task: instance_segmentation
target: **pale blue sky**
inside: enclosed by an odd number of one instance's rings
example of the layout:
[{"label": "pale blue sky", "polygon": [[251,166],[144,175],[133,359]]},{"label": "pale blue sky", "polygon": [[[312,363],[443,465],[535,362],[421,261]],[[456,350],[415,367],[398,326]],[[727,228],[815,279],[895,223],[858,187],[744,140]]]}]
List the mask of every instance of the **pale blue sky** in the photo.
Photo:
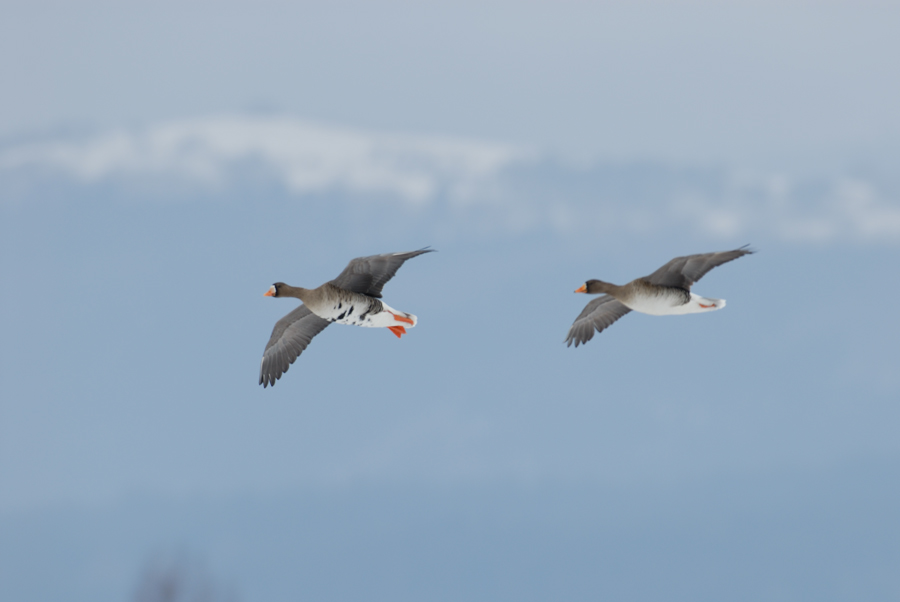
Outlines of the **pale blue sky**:
[{"label": "pale blue sky", "polygon": [[[0,532],[0,599],[127,601],[146,559],[187,549],[248,600],[583,600],[848,600],[888,598],[897,591],[900,357],[895,266],[900,260],[900,182],[893,168],[900,146],[897,10],[893,5],[681,2],[609,3],[463,3],[195,4],[42,3],[4,7],[0,27]],[[273,324],[295,304],[261,296],[273,281],[313,286],[334,277],[352,257],[430,246],[439,251],[410,261],[384,289],[388,304],[418,314],[419,325],[400,341],[384,331],[333,326],[319,336],[274,389],[257,386],[258,361]],[[589,277],[621,282],[649,273],[675,255],[733,248],[748,243],[760,251],[704,276],[695,291],[729,300],[721,313],[673,318],[629,315],[582,348],[565,348],[565,333],[587,299],[571,292]]]},{"label": "pale blue sky", "polygon": [[542,146],[573,157],[653,158],[776,167],[797,163],[811,169],[822,164],[898,151],[900,87],[895,58],[900,52],[896,31],[900,10],[896,3],[764,1],[740,2],[333,2],[192,2],[122,3],[86,2],[7,3],[0,27],[0,74],[5,92],[0,100],[0,135],[57,127],[107,127],[262,107],[353,126],[423,133],[460,134]]}]

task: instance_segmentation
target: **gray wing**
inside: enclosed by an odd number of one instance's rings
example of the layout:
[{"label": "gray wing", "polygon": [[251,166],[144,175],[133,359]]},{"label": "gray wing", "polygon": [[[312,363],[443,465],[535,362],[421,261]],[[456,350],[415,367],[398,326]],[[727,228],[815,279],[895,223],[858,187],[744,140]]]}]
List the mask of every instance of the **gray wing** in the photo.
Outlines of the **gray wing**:
[{"label": "gray wing", "polygon": [[690,291],[692,285],[713,268],[735,259],[754,252],[745,246],[738,249],[730,251],[699,254],[675,258],[646,278],[650,283],[655,285],[680,288]]},{"label": "gray wing", "polygon": [[330,322],[313,314],[305,305],[301,305],[282,318],[276,323],[269,341],[266,346],[261,362],[259,383],[265,387],[274,384],[309,344],[313,337],[322,331]]},{"label": "gray wing", "polygon": [[383,286],[393,277],[406,260],[434,250],[426,248],[415,251],[396,253],[390,253],[353,259],[337,278],[330,282],[337,287],[373,297],[380,298]]},{"label": "gray wing", "polygon": [[609,295],[604,295],[589,302],[570,328],[566,341],[568,347],[574,342],[576,347],[580,344],[584,344],[593,338],[595,332],[601,332],[617,320],[631,311],[630,309]]}]

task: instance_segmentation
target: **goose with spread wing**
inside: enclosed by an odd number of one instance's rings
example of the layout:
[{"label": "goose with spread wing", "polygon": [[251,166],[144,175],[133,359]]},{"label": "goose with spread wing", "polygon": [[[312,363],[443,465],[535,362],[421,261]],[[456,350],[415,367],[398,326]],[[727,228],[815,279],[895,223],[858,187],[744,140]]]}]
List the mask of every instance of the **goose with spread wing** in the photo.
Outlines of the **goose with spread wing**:
[{"label": "goose with spread wing", "polygon": [[652,315],[675,315],[715,311],[725,307],[726,300],[702,297],[691,292],[691,286],[713,268],[753,252],[745,246],[735,250],[700,254],[678,257],[670,261],[649,276],[636,279],[626,285],[620,286],[598,280],[587,280],[575,293],[602,294],[604,295],[589,302],[570,328],[566,341],[568,346],[583,344],[592,339],[595,332],[601,332],[631,310]]},{"label": "goose with spread wing", "polygon": [[290,286],[281,282],[275,283],[266,291],[265,296],[299,298],[303,303],[276,323],[261,360],[259,383],[265,387],[274,384],[305,349],[313,338],[332,322],[367,327],[386,327],[399,338],[418,323],[416,316],[390,307],[381,300],[382,288],[396,273],[406,260],[434,250],[425,248],[416,251],[375,255],[353,259],[337,278],[313,289]]}]

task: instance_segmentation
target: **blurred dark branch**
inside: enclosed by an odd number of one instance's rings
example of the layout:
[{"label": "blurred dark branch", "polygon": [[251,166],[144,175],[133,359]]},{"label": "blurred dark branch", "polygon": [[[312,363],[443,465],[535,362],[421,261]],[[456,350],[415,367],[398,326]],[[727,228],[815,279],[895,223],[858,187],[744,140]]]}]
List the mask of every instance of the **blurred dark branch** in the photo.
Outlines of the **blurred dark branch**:
[{"label": "blurred dark branch", "polygon": [[181,554],[175,557],[157,558],[147,563],[140,575],[134,597],[134,602],[237,602],[238,598],[232,588],[225,588],[218,585],[200,563]]}]

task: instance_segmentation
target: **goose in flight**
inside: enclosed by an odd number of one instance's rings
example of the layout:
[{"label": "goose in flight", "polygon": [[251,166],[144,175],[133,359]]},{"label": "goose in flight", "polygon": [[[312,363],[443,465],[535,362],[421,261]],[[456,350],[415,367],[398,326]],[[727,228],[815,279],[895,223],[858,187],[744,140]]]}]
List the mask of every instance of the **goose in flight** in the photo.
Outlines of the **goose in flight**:
[{"label": "goose in flight", "polygon": [[396,273],[406,260],[434,250],[425,248],[416,251],[375,255],[353,259],[337,278],[313,289],[290,286],[281,282],[275,283],[266,291],[265,296],[297,298],[304,302],[276,323],[261,360],[259,383],[265,387],[274,384],[305,349],[313,338],[332,322],[368,327],[386,327],[399,338],[418,323],[416,316],[390,307],[381,300],[382,288]]},{"label": "goose in flight", "polygon": [[587,280],[575,293],[604,294],[588,303],[571,327],[566,340],[567,346],[584,344],[593,338],[595,332],[601,332],[631,310],[652,315],[675,315],[715,311],[725,307],[726,300],[702,297],[691,292],[691,286],[713,268],[753,252],[745,246],[735,250],[692,255],[674,258],[649,276],[636,279],[626,285],[620,286],[598,280]]}]

